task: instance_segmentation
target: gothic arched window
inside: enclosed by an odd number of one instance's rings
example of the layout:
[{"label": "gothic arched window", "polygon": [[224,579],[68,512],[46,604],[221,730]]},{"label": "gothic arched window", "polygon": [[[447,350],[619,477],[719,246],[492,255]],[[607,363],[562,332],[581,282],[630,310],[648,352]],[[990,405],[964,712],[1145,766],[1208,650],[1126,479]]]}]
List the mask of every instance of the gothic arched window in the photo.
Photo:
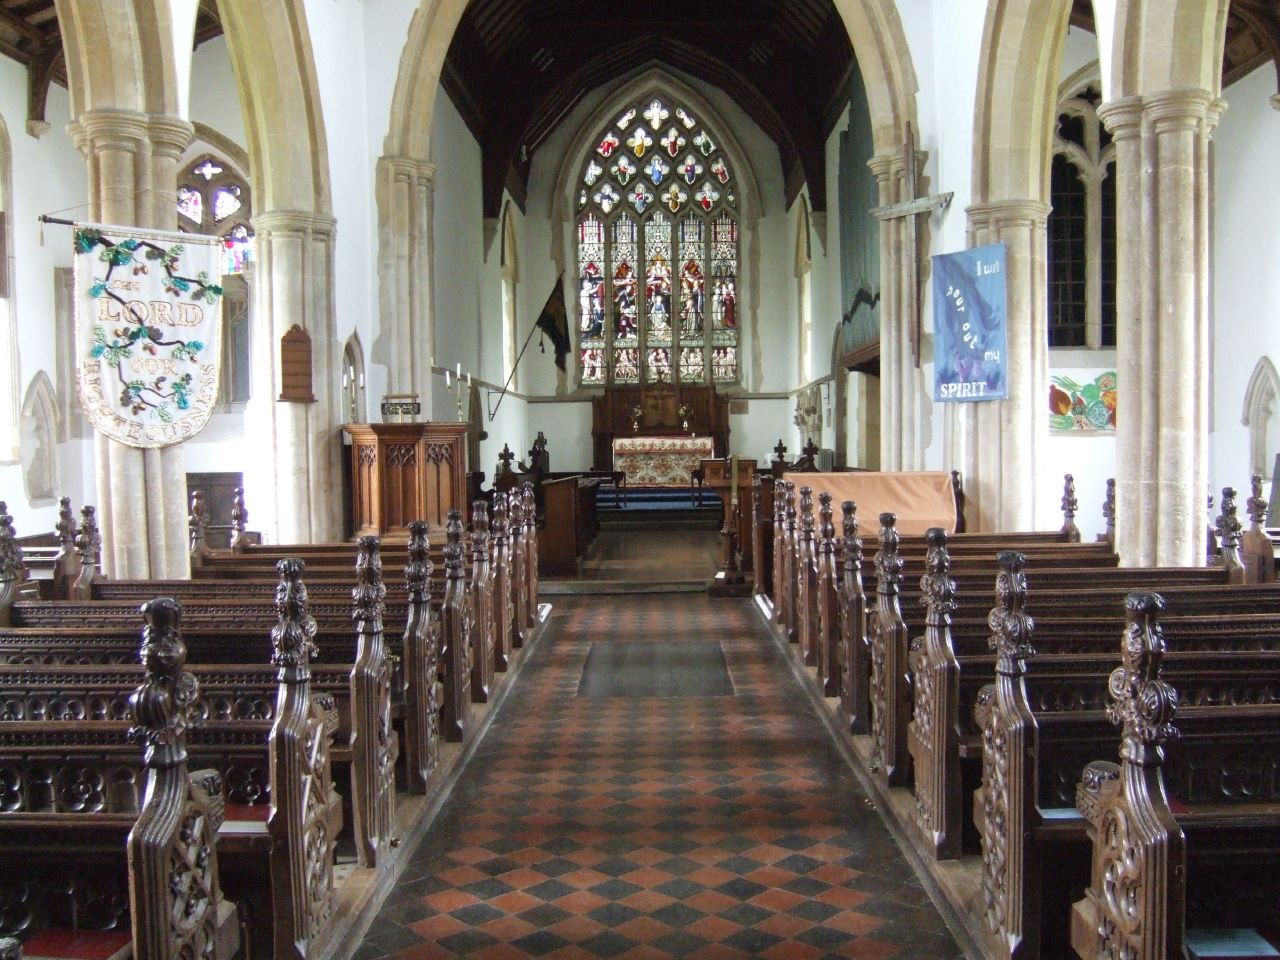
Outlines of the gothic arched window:
[{"label": "gothic arched window", "polygon": [[581,384],[588,385],[647,382],[736,383],[738,379],[738,231],[736,180],[719,138],[706,129],[689,109],[663,97],[648,97],[622,109],[591,144],[577,185],[576,280]]},{"label": "gothic arched window", "polygon": [[249,184],[231,165],[212,153],[205,153],[184,167],[179,178],[176,201],[180,231],[221,237],[224,251],[222,272],[224,279],[222,373],[219,403],[245,403],[250,395],[249,292],[243,276],[253,257],[253,230],[250,223],[252,210]]},{"label": "gothic arched window", "polygon": [[1050,181],[1052,211],[1048,219],[1049,346],[1114,347],[1116,334],[1115,148],[1096,111],[1102,96],[1097,78],[1069,89],[1060,100]]}]

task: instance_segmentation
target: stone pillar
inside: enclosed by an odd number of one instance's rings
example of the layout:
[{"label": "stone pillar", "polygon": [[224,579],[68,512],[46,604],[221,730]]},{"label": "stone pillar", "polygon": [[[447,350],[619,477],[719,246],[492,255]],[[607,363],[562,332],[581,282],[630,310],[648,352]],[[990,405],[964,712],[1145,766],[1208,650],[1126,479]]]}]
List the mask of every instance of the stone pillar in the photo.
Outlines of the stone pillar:
[{"label": "stone pillar", "polygon": [[[118,578],[187,577],[185,466],[181,444],[159,449],[142,450],[111,441],[99,434],[95,439],[98,508],[103,538],[103,562],[108,575]],[[177,162],[193,134],[192,125],[182,119],[106,109],[85,111],[70,126],[70,133],[87,162],[90,217],[104,223],[173,230],[176,224],[175,198]]]},{"label": "stone pillar", "polygon": [[976,204],[967,209],[970,247],[1003,242],[1007,248],[1007,364],[1008,398],[1002,401],[952,404],[948,419],[948,459],[953,469],[961,469],[966,495],[966,517],[969,530],[1017,531],[1035,529],[1037,485],[1045,480],[1036,476],[1037,454],[1044,448],[1048,430],[1044,402],[1048,389],[1046,222],[1050,205],[1035,200],[1003,200]]},{"label": "stone pillar", "polygon": [[[262,454],[247,458],[245,477],[246,504],[250,512],[250,527],[260,531],[268,542],[305,543],[340,539],[342,518],[339,427],[341,406],[335,384],[341,348],[336,339],[333,302],[334,218],[297,211],[276,210],[257,214],[252,220],[256,238],[253,327],[252,393],[246,414],[246,438],[251,450]],[[312,403],[281,401],[280,346],[282,337],[296,324],[311,338]]]},{"label": "stone pillar", "polygon": [[388,359],[389,389],[394,392],[418,392],[425,418],[430,420],[432,400],[430,359],[434,352],[434,250],[433,233],[435,165],[407,158],[383,156],[377,162],[377,203],[379,214],[379,243],[380,313],[387,342],[381,354]]},{"label": "stone pillar", "polygon": [[1146,531],[1152,513],[1144,505],[1155,505],[1153,447],[1144,443],[1155,408],[1156,379],[1152,372],[1154,327],[1141,324],[1151,271],[1145,269],[1146,257],[1141,238],[1145,216],[1142,185],[1142,98],[1131,97],[1101,105],[1099,117],[1112,135],[1116,150],[1116,237],[1127,239],[1117,244],[1117,279],[1116,302],[1117,335],[1116,550],[1126,565],[1149,565],[1154,559],[1145,547],[1155,538]]},{"label": "stone pillar", "polygon": [[1106,104],[1099,113],[1117,141],[1118,232],[1125,240],[1119,265],[1117,350],[1121,392],[1118,400],[1117,539],[1123,563],[1187,566],[1201,564],[1205,549],[1204,503],[1208,487],[1210,169],[1209,139],[1225,104],[1205,90],[1173,90]]},{"label": "stone pillar", "polygon": [[[923,419],[925,412],[921,402],[921,371],[914,366],[911,351],[911,334],[915,318],[908,315],[908,304],[919,301],[918,292],[914,302],[908,294],[911,284],[918,283],[919,275],[912,270],[912,259],[905,245],[907,232],[902,218],[879,221],[881,299],[880,304],[881,326],[881,397],[880,469],[885,470],[922,470],[924,460]],[[867,162],[877,181],[881,207],[899,202],[904,194],[904,162],[901,156],[878,155]]]}]

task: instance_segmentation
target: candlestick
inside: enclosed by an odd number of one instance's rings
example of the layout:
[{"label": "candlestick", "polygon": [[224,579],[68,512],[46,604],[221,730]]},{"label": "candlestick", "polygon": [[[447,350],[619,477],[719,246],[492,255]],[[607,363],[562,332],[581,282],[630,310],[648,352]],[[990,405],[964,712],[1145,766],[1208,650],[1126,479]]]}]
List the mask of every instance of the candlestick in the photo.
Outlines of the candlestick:
[{"label": "candlestick", "polygon": [[731,457],[731,501],[734,506],[738,503],[738,457],[735,455]]}]

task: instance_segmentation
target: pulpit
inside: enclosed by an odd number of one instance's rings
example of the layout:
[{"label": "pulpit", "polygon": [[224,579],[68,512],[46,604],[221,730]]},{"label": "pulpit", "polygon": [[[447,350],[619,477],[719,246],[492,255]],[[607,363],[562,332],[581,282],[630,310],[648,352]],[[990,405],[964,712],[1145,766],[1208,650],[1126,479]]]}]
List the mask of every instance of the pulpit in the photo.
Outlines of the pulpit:
[{"label": "pulpit", "polygon": [[[757,465],[757,460],[740,458],[737,460],[736,481],[738,514],[736,527],[738,548],[742,554],[740,562],[742,571],[750,573],[752,569],[751,545],[752,541],[751,488]],[[701,463],[704,488],[709,488],[719,495],[723,503],[722,528],[731,522],[735,473],[731,459],[703,459]]]},{"label": "pulpit", "polygon": [[458,509],[468,518],[465,451],[467,425],[461,422],[418,423],[347,424],[341,428],[351,437],[353,515],[356,536],[375,535],[392,540],[408,539],[407,523],[414,520],[426,520],[436,532],[444,528],[449,510]]}]

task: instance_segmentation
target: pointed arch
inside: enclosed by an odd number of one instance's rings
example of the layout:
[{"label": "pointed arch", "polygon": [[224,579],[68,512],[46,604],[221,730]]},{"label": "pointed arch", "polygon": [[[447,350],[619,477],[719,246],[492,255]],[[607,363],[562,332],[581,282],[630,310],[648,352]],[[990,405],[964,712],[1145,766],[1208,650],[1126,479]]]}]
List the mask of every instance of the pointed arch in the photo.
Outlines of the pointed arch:
[{"label": "pointed arch", "polygon": [[812,229],[807,196],[802,192],[796,204],[794,273],[797,283],[797,345],[799,382],[804,385],[813,379],[813,329],[811,275],[812,261]]},{"label": "pointed arch", "polygon": [[1245,393],[1241,423],[1248,429],[1250,474],[1270,478],[1268,454],[1280,453],[1280,447],[1271,446],[1268,442],[1280,429],[1280,376],[1272,360],[1267,356],[1261,356],[1250,377]]},{"label": "pointed arch", "polygon": [[358,332],[353,332],[346,342],[343,353],[341,382],[344,402],[343,413],[347,423],[366,423],[368,418],[365,378],[365,356]]},{"label": "pointed arch", "polygon": [[519,279],[518,240],[516,230],[516,207],[508,199],[504,204],[500,232],[500,270],[502,282],[503,379],[511,378],[510,385],[512,389],[520,389],[515,378],[518,355],[517,283]]},{"label": "pointed arch", "polygon": [[[915,120],[917,82],[904,30],[894,0],[833,0],[848,30],[857,62],[867,89],[877,153],[898,155],[905,138],[906,124]],[[384,146],[384,154],[429,162],[435,100],[448,48],[468,0],[422,0],[411,22],[396,81]]]},{"label": "pointed arch", "polygon": [[126,110],[161,116],[179,116],[179,86],[176,72],[174,26],[169,3],[164,0],[55,0],[65,59],[72,117],[97,109]]},{"label": "pointed arch", "polygon": [[31,506],[47,505],[56,499],[59,483],[57,445],[59,413],[56,395],[52,383],[44,370],[39,370],[28,386],[23,403],[19,430],[23,479],[28,501]]}]

